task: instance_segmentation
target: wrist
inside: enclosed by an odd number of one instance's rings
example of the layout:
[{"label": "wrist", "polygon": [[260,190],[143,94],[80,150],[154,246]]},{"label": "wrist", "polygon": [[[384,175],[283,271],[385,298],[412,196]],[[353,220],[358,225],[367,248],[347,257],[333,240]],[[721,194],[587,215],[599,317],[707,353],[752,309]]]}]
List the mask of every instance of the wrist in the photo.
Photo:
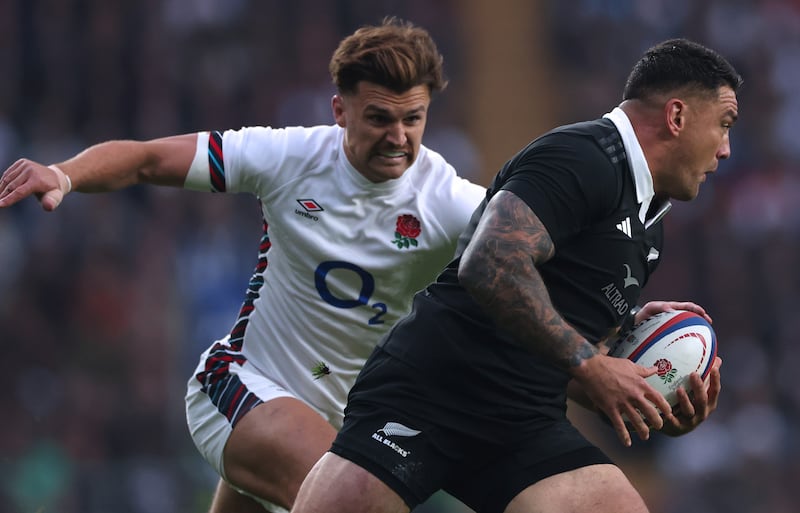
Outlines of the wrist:
[{"label": "wrist", "polygon": [[630,309],[630,310],[624,319],[619,331],[620,335],[625,335],[635,326],[636,322],[636,315],[642,310],[641,306],[637,305]]},{"label": "wrist", "polygon": [[590,362],[594,361],[594,357],[600,354],[597,348],[587,341],[584,345],[580,347],[573,356],[569,359],[567,371],[575,378],[580,381],[583,378],[590,372],[589,366]]},{"label": "wrist", "polygon": [[56,165],[49,165],[48,168],[52,170],[56,175],[59,183],[59,187],[61,191],[64,196],[69,193],[72,189],[72,185],[70,177],[65,173]]}]

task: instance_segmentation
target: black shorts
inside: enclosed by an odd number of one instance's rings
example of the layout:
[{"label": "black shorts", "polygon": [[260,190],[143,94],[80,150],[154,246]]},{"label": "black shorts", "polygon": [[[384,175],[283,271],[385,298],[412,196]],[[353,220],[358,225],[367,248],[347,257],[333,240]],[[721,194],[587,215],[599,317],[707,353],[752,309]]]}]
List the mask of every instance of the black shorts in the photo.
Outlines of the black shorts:
[{"label": "black shorts", "polygon": [[606,455],[583,437],[566,418],[547,418],[537,417],[501,418],[486,416],[472,409],[465,397],[459,406],[426,384],[426,379],[406,364],[390,356],[379,347],[369,359],[351,392],[345,412],[344,424],[333,444],[331,451],[363,467],[392,488],[412,509],[441,488],[480,513],[502,513],[510,501],[527,487],[549,476],[589,465],[613,463]]}]

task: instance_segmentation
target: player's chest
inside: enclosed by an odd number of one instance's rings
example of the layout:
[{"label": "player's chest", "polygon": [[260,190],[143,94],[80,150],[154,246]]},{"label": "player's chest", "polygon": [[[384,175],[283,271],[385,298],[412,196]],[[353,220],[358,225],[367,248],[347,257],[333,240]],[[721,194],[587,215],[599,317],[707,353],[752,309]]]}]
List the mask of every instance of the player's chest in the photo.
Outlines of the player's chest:
[{"label": "player's chest", "polygon": [[340,257],[343,253],[360,259],[400,257],[427,251],[435,248],[442,243],[435,215],[413,195],[404,191],[391,196],[375,196],[364,193],[352,194],[330,188],[309,187],[297,189],[272,200],[265,208],[265,218],[269,226],[269,235],[280,238],[282,242],[321,258]]},{"label": "player's chest", "polygon": [[651,226],[646,229],[634,210],[622,212],[592,227],[558,252],[557,267],[554,271],[581,285],[586,294],[599,296],[612,305],[619,305],[620,311],[625,311],[625,305],[635,304],[642,290],[661,257],[662,241],[662,229],[660,225]]}]

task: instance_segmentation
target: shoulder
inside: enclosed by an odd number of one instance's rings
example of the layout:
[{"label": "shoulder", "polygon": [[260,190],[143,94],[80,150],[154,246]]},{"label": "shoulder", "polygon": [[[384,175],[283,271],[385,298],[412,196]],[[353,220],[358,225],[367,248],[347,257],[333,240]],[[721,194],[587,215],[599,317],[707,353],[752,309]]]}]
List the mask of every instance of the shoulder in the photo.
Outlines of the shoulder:
[{"label": "shoulder", "polygon": [[223,153],[226,161],[248,167],[269,169],[278,167],[285,163],[296,166],[308,161],[319,162],[334,159],[341,142],[342,129],[335,125],[328,126],[275,128],[267,126],[250,126],[223,132]]},{"label": "shoulder", "polygon": [[241,128],[237,130],[229,130],[224,133],[225,143],[239,144],[243,146],[264,145],[284,145],[290,148],[295,148],[307,150],[312,147],[324,147],[335,144],[341,137],[342,129],[335,125],[323,125],[311,127],[304,127],[300,126],[276,128],[268,126],[250,126]]},{"label": "shoulder", "polygon": [[465,228],[473,212],[486,197],[486,188],[458,175],[457,170],[444,159],[440,154],[422,145],[416,163],[411,185],[414,191],[415,201],[423,211],[435,217],[444,230],[455,237]]},{"label": "shoulder", "polygon": [[416,164],[417,169],[414,179],[418,188],[430,190],[434,194],[438,193],[445,196],[456,196],[471,202],[477,198],[482,199],[485,194],[486,188],[459,175],[457,170],[438,152],[422,145]]},{"label": "shoulder", "polygon": [[560,155],[574,162],[593,160],[610,163],[614,154],[625,151],[619,134],[611,121],[603,119],[594,120],[566,125],[556,128],[544,134],[529,144],[521,153],[524,157],[536,154],[546,153],[556,156]]},{"label": "shoulder", "polygon": [[563,126],[550,131],[535,139],[508,161],[501,172],[500,177],[501,183],[511,179],[522,179],[530,181],[541,182],[545,185],[555,180],[562,181],[566,180],[581,188],[592,189],[610,182],[618,186],[626,161],[625,150],[618,132],[610,121],[602,119]]},{"label": "shoulder", "polygon": [[595,120],[556,128],[534,140],[507,163],[492,186],[492,191],[506,188],[521,197],[542,220],[552,233],[573,233],[597,218],[605,216],[617,207],[625,189],[626,177],[630,177],[621,140],[613,124],[602,120]]}]

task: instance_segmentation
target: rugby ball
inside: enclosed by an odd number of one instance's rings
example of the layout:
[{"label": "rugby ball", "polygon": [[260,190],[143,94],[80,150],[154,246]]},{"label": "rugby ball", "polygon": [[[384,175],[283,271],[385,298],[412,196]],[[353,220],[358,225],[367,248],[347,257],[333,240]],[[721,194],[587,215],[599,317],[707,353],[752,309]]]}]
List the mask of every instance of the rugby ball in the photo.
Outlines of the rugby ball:
[{"label": "rugby ball", "polygon": [[689,377],[695,371],[705,380],[711,368],[717,353],[716,335],[710,323],[701,316],[689,311],[675,310],[656,314],[634,326],[631,331],[621,336],[611,347],[609,355],[614,357],[627,358],[641,366],[658,368],[658,372],[646,379],[651,386],[662,394],[673,409],[678,403],[677,388],[682,387],[690,392]]}]

